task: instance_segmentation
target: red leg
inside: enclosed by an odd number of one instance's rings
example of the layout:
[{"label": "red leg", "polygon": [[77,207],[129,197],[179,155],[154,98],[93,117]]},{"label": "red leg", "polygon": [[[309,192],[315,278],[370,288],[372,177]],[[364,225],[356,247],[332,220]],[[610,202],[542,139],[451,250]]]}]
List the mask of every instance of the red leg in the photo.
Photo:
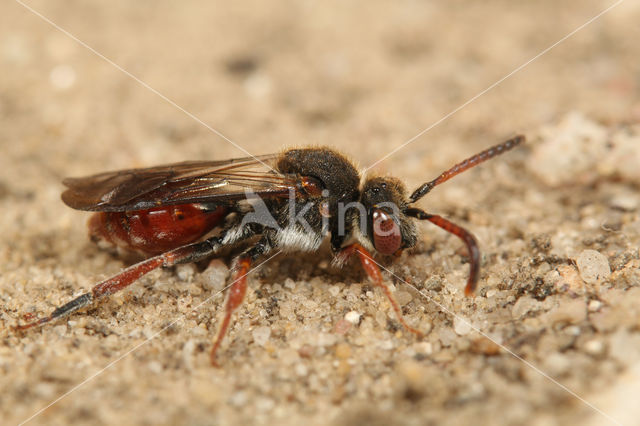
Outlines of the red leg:
[{"label": "red leg", "polygon": [[464,241],[467,247],[468,251],[470,268],[468,281],[465,290],[465,296],[472,296],[474,292],[477,283],[480,266],[480,253],[476,239],[472,234],[463,228],[437,215],[434,215],[426,219],[447,231],[457,236]]},{"label": "red leg", "polygon": [[236,309],[241,305],[247,290],[247,281],[246,277],[249,271],[251,264],[251,260],[247,257],[238,259],[234,272],[233,281],[230,288],[225,309],[225,315],[212,348],[210,355],[211,362],[213,366],[220,367],[216,360],[216,353],[226,333],[230,323],[231,316]]},{"label": "red leg", "polygon": [[363,268],[368,276],[374,284],[382,289],[388,299],[400,322],[406,330],[417,335],[417,336],[422,337],[423,333],[412,327],[405,321],[401,310],[397,302],[393,296],[388,286],[383,282],[381,272],[379,268],[368,251],[358,243],[355,243],[344,248],[339,254],[341,258],[346,260],[354,251],[357,253]]},{"label": "red leg", "polygon": [[470,269],[469,276],[465,291],[465,296],[472,296],[475,290],[478,279],[480,267],[480,253],[476,239],[470,232],[440,216],[429,214],[419,209],[413,208],[409,208],[404,211],[409,216],[415,217],[421,220],[427,220],[462,239],[465,243],[467,247],[469,257]]},{"label": "red leg", "polygon": [[87,307],[100,298],[112,294],[125,288],[133,283],[142,276],[159,267],[168,267],[180,263],[193,261],[211,254],[211,245],[205,242],[180,247],[157,256],[145,260],[129,267],[125,269],[118,274],[101,282],[96,285],[88,292],[57,308],[48,316],[24,325],[19,325],[14,328],[17,330],[24,330],[47,323],[53,320],[67,316],[80,309]]}]

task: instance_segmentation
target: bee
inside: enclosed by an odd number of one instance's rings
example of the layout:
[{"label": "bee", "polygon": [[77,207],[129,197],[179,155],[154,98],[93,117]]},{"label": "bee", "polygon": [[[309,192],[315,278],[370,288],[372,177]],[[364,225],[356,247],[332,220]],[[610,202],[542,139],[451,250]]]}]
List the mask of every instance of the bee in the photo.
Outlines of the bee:
[{"label": "bee", "polygon": [[335,264],[342,265],[355,254],[372,283],[383,290],[402,325],[410,332],[420,336],[421,332],[406,322],[371,253],[387,256],[398,256],[403,250],[413,248],[419,239],[415,221],[426,220],[460,238],[467,247],[470,269],[464,293],[471,297],[477,284],[480,265],[480,253],[476,239],[470,232],[438,215],[427,213],[414,205],[436,186],[467,170],[524,142],[524,136],[519,135],[479,153],[454,166],[409,194],[400,179],[384,176],[364,177],[346,157],[330,148],[318,147],[290,149],[278,154],[218,161],[195,161],[102,173],[86,177],[65,179],[63,183],[68,188],[62,195],[62,202],[75,209],[95,212],[88,221],[89,234],[92,240],[144,254],[146,259],[97,284],[88,292],[57,308],[49,315],[15,328],[24,330],[65,317],[127,287],[152,270],[221,256],[230,251],[233,256],[229,289],[225,304],[225,312],[210,353],[212,365],[217,365],[216,354],[229,326],[233,312],[241,305],[247,289],[247,275],[255,262],[276,250],[287,252],[312,252],[317,250],[325,238],[329,238]]}]

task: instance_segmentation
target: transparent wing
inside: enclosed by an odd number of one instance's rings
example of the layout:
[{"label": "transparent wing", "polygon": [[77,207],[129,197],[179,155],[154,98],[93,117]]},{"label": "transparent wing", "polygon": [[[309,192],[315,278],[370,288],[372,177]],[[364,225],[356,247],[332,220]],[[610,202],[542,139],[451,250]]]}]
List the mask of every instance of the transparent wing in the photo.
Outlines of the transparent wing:
[{"label": "transparent wing", "polygon": [[102,211],[127,211],[148,209],[160,205],[202,202],[229,202],[245,198],[247,190],[264,197],[278,197],[287,196],[290,189],[296,189],[295,177],[274,172],[278,154],[218,161],[205,161],[183,162],[147,168],[132,169],[101,173],[86,177],[64,179],[63,184],[69,188],[62,194],[62,200],[71,207],[79,210]]}]

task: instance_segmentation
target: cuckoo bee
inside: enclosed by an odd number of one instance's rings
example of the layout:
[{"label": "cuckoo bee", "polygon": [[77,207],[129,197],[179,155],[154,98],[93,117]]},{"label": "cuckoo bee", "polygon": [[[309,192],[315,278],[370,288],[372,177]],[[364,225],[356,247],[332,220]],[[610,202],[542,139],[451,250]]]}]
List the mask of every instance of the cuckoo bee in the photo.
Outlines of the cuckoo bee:
[{"label": "cuckoo bee", "polygon": [[16,327],[23,330],[65,317],[127,287],[152,270],[217,257],[230,250],[233,256],[232,269],[224,316],[211,350],[211,361],[216,366],[216,353],[227,330],[233,313],[241,304],[247,289],[247,275],[253,263],[275,251],[316,251],[327,236],[338,265],[355,254],[372,282],[383,290],[400,322],[408,331],[420,335],[419,331],[407,324],[371,253],[393,255],[414,246],[418,239],[416,220],[426,220],[459,237],[468,249],[470,270],[464,293],[472,296],[477,283],[480,264],[480,252],[475,238],[470,232],[440,216],[428,213],[415,206],[416,202],[438,185],[458,174],[506,151],[523,142],[524,136],[517,136],[469,158],[422,185],[409,195],[401,181],[391,177],[363,178],[351,162],[333,149],[320,147],[290,149],[278,154],[218,161],[196,161],[102,173],[86,177],[65,179],[63,183],[68,188],[62,195],[63,202],[75,209],[95,212],[88,221],[91,239],[144,254],[146,259],[97,284],[88,292],[55,309],[49,316]]}]

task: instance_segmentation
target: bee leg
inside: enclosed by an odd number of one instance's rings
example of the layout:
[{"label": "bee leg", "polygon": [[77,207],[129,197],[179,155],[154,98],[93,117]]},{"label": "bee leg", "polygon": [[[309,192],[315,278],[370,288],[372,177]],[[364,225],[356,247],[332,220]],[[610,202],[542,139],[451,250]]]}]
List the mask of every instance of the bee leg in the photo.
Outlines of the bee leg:
[{"label": "bee leg", "polygon": [[383,282],[381,271],[377,264],[373,259],[370,253],[363,247],[359,244],[355,243],[344,248],[338,255],[342,259],[346,259],[356,252],[359,258],[363,268],[370,279],[377,287],[381,288],[385,295],[388,299],[399,321],[406,330],[420,337],[424,335],[422,332],[410,326],[405,320],[403,316],[402,311],[394,297],[388,285]]},{"label": "bee leg", "polygon": [[254,246],[248,249],[237,257],[234,261],[233,273],[232,277],[233,281],[229,289],[225,307],[225,314],[223,320],[213,344],[210,354],[211,364],[216,367],[220,367],[216,359],[216,354],[229,327],[232,313],[241,305],[247,290],[247,275],[250,271],[251,264],[260,256],[267,253],[272,248],[267,235],[264,235]]},{"label": "bee leg", "polygon": [[15,330],[25,330],[69,315],[76,311],[91,305],[97,300],[126,288],[144,275],[159,267],[169,267],[181,263],[193,262],[210,256],[220,249],[220,243],[216,237],[208,240],[179,247],[157,256],[152,257],[129,267],[114,276],[103,281],[94,286],[90,291],[57,308],[48,316],[27,324],[15,326]]},{"label": "bee leg", "polygon": [[447,231],[455,235],[463,241],[467,247],[469,259],[470,268],[468,281],[464,291],[466,296],[473,296],[477,283],[480,269],[481,257],[477,241],[472,233],[440,216],[429,214],[417,208],[407,208],[406,214],[421,220],[427,220]]}]

